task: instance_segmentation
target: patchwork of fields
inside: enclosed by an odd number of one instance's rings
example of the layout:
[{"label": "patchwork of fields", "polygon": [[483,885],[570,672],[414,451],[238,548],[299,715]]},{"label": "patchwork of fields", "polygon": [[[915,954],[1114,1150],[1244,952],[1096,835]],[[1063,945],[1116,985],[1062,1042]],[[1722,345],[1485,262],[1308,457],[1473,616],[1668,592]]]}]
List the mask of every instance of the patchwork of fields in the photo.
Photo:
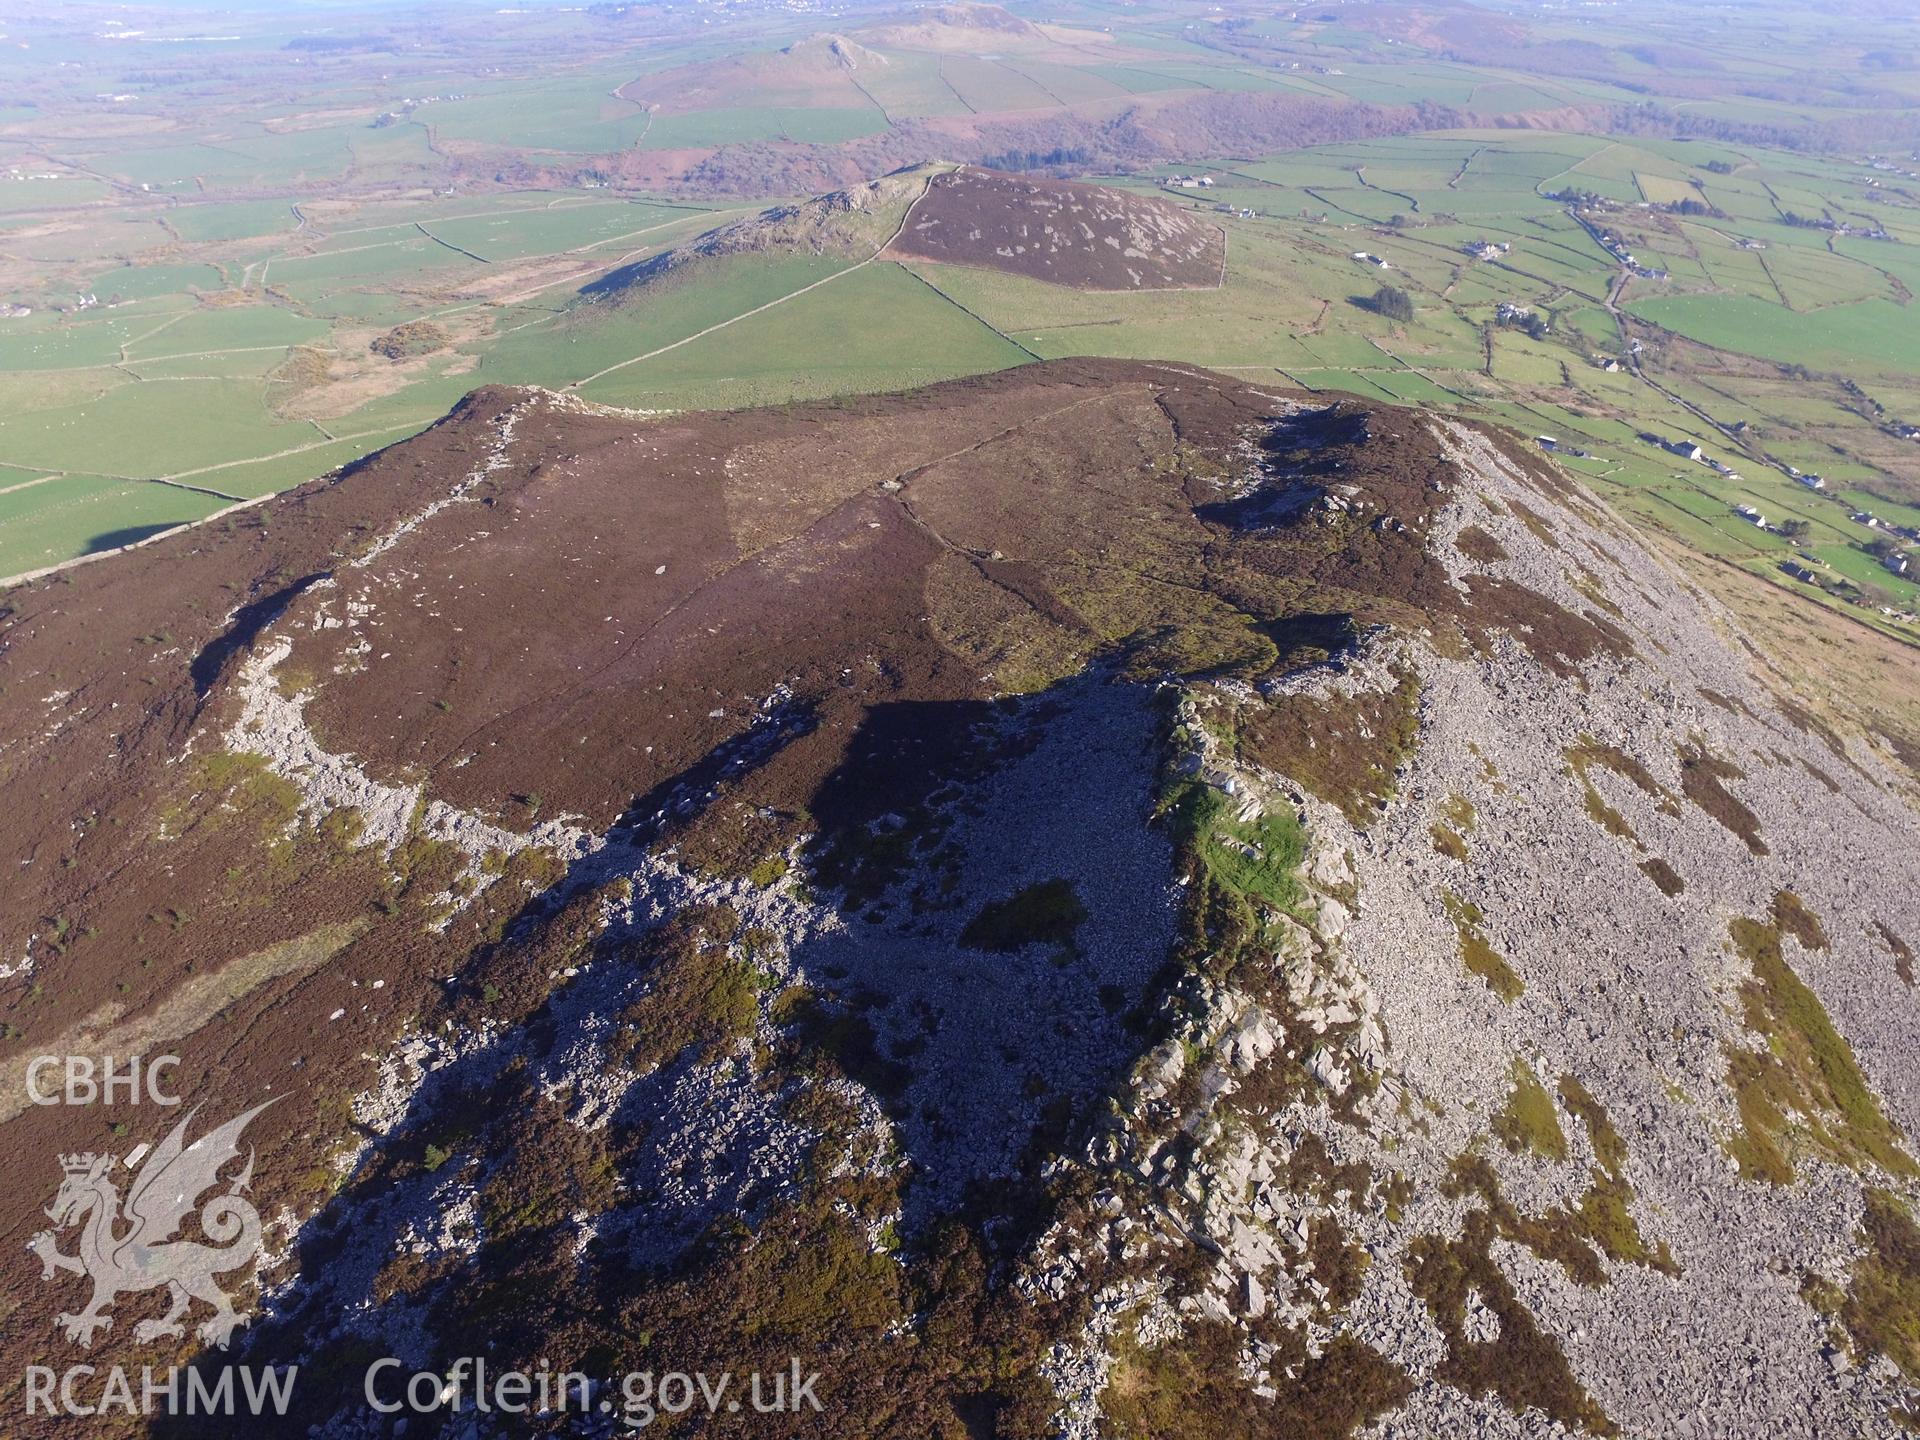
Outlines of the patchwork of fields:
[{"label": "patchwork of fields", "polygon": [[[1306,387],[1483,414],[1558,442],[1559,455],[1630,514],[1779,583],[1905,632],[1920,591],[1880,562],[1890,528],[1920,522],[1920,445],[1899,430],[1920,419],[1920,331],[1911,310],[1920,207],[1888,203],[1871,167],[1751,147],[1464,131],[1316,148],[1252,163],[1216,160],[1203,208],[1230,207],[1231,262],[1224,290],[1171,307],[1062,293],[1002,276],[944,276],[940,282],[973,310],[1039,353],[1164,354],[1236,370],[1265,368]],[[1383,282],[1404,290],[1415,304],[1412,320],[1389,320],[1360,304]],[[1652,440],[1699,445],[1713,464],[1683,460]],[[1611,234],[1640,267],[1628,272],[1599,235]],[[1789,560],[1812,571],[1812,583],[1787,581],[1779,566]],[[1823,477],[1818,490],[1793,472]],[[1353,258],[1363,250],[1390,269]]]},{"label": "patchwork of fields", "polygon": [[[1072,353],[1178,359],[1326,390],[1484,414],[1560,442],[1563,457],[1634,515],[1773,579],[1790,552],[1820,574],[1809,594],[1912,610],[1920,591],[1866,552],[1862,510],[1893,526],[1920,521],[1920,448],[1892,431],[1920,411],[1920,328],[1909,319],[1920,262],[1920,209],[1875,198],[1860,164],[1716,144],[1471,130],[1403,136],[1210,163],[1211,189],[1175,196],[1229,233],[1228,262],[1220,289],[1111,295],[940,262],[739,255],[629,307],[583,306],[579,288],[743,212],[585,191],[520,191],[300,204],[175,198],[101,228],[26,217],[9,239],[9,255],[94,304],[0,321],[0,574],[16,574],[121,543],[303,481],[427,425],[478,383],[577,384],[590,399],[653,410],[755,404],[895,388]],[[434,326],[441,342],[395,360],[370,351],[383,334],[418,321]],[[1412,297],[1412,319],[1391,320],[1361,304],[1384,282]],[[1725,472],[1659,450],[1646,435],[1700,444]],[[1602,233],[1665,279],[1625,272]],[[202,157],[146,154],[153,175]],[[599,125],[555,106],[538,123]],[[1822,493],[1793,481],[1794,468],[1826,477]],[[1103,182],[1158,193],[1156,176]],[[1502,307],[1522,307],[1534,320],[1502,324]],[[1803,521],[1795,546],[1778,528]]]},{"label": "patchwork of fields", "polygon": [[[179,239],[157,248],[167,258],[123,263],[109,250],[124,238],[111,230],[90,255],[63,225],[25,228],[8,246],[17,263],[43,274],[42,294],[86,297],[86,303],[0,321],[0,474],[0,537],[0,574],[32,570],[298,483],[428,425],[476,383],[495,378],[570,380],[525,366],[477,374],[480,361],[526,327],[550,324],[583,280],[712,225],[715,211],[576,194],[519,193],[374,204],[178,203],[160,211]],[[447,344],[430,353],[394,362],[371,353],[370,345],[393,327],[424,319],[442,328]]]}]

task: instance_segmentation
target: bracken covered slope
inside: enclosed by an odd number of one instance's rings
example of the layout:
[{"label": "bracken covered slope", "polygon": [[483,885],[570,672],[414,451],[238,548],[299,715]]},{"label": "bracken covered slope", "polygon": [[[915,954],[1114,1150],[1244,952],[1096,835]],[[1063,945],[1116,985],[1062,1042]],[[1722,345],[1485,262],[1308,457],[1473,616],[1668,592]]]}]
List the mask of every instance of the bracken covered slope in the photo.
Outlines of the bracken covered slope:
[{"label": "bracken covered slope", "polygon": [[[360,1397],[368,1357],[582,1370],[819,1370],[824,1409],[795,1432],[842,1436],[1893,1435],[1920,1378],[1913,955],[1920,924],[1912,781],[1868,739],[1795,703],[1718,613],[1562,474],[1506,436],[1422,413],[1336,402],[1169,365],[1055,362],[909,394],[774,411],[642,418],[537,391],[479,391],[433,431],[247,514],[0,597],[5,1128],[23,1178],[0,1194],[7,1364],[44,1363],[80,1282],[42,1283],[27,1251],[66,1150],[122,1151],[158,1138],[151,1112],[41,1109],[14,1102],[26,1056],[63,1050],[180,1053],[182,1084],[215,1120],[277,1095],[249,1132],[269,1254],[246,1293],[261,1313],[220,1362],[302,1362],[293,1434],[385,1434]],[[157,1298],[126,1296],[86,1361],[164,1365],[195,1342],[134,1340]],[[766,1421],[721,1413],[705,1433],[749,1433]]]}]

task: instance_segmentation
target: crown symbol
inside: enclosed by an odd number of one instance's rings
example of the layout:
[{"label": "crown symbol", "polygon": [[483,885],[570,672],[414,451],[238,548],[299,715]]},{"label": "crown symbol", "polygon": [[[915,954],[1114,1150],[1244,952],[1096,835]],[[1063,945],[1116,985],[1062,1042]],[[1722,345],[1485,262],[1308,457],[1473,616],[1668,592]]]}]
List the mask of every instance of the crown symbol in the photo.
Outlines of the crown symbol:
[{"label": "crown symbol", "polygon": [[66,1174],[75,1176],[87,1174],[91,1169],[96,1157],[89,1153],[74,1153],[59,1155],[59,1163]]}]

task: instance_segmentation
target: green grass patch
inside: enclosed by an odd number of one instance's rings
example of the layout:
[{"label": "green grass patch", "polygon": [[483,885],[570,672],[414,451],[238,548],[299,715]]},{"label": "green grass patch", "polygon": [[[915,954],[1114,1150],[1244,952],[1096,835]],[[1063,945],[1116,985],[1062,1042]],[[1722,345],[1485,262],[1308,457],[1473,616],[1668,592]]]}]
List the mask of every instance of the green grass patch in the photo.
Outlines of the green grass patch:
[{"label": "green grass patch", "polygon": [[1610,1173],[1619,1175],[1627,1160],[1627,1144],[1612,1123],[1602,1103],[1573,1076],[1562,1076],[1558,1088],[1561,1103],[1571,1115],[1580,1120],[1586,1129],[1596,1156]]},{"label": "green grass patch", "polygon": [[184,203],[165,211],[166,223],[187,243],[233,240],[284,233],[293,230],[297,223],[290,203],[283,200],[215,202]]},{"label": "green grass patch", "polygon": [[1492,946],[1483,932],[1484,916],[1479,907],[1446,890],[1443,894],[1443,903],[1456,928],[1462,963],[1468,971],[1480,979],[1504,1002],[1513,1003],[1524,991],[1524,984],[1507,960]]},{"label": "green grass patch", "polygon": [[1515,1059],[1511,1068],[1513,1087],[1505,1107],[1492,1123],[1493,1133],[1514,1153],[1530,1152],[1555,1163],[1564,1162],[1568,1153],[1565,1135],[1560,1125],[1552,1096],[1524,1060]]},{"label": "green grass patch", "polygon": [[1671,1275],[1679,1273],[1678,1266],[1664,1240],[1650,1247],[1646,1242],[1628,1206],[1635,1194],[1625,1181],[1596,1169],[1592,1173],[1592,1183],[1579,1202],[1576,1212],[1584,1234],[1614,1261],[1645,1266]]},{"label": "green grass patch", "polygon": [[1185,784],[1170,805],[1177,843],[1192,847],[1211,882],[1242,897],[1290,914],[1305,902],[1305,891],[1297,873],[1306,851],[1305,831],[1290,808],[1246,822],[1235,818],[1231,799],[1213,787],[1194,780]]},{"label": "green grass patch", "polygon": [[225,286],[221,271],[210,265],[168,264],[124,266],[99,273],[88,280],[88,288],[104,304],[197,292],[204,293],[222,290]]},{"label": "green grass patch", "polygon": [[277,420],[262,403],[259,383],[240,380],[160,380],[125,384],[85,404],[0,417],[0,450],[16,463],[135,479],[168,476],[203,466],[256,457],[322,438],[310,424]]},{"label": "green grass patch", "polygon": [[786,855],[776,855],[764,859],[756,864],[749,873],[749,880],[755,886],[763,889],[775,885],[789,873],[790,865]]},{"label": "green grass patch", "polygon": [[1100,1401],[1107,1432],[1120,1440],[1214,1440],[1217,1436],[1268,1434],[1344,1440],[1378,1414],[1398,1407],[1413,1388],[1405,1373],[1367,1345],[1350,1335],[1336,1334],[1316,1357],[1307,1356],[1304,1334],[1286,1334],[1286,1351],[1299,1355],[1272,1402],[1258,1399],[1238,1377],[1239,1356],[1244,1342],[1237,1326],[1204,1320],[1177,1338],[1147,1348],[1131,1332],[1123,1334]]},{"label": "green grass patch", "polygon": [[1920,1382],[1920,1233],[1905,1202],[1887,1190],[1868,1189],[1858,1237],[1866,1251],[1855,1266],[1837,1316],[1860,1349],[1888,1356],[1912,1382]]},{"label": "green grass patch", "polygon": [[647,1072],[690,1050],[699,1064],[715,1058],[754,1032],[761,975],[748,961],[734,954],[727,943],[734,923],[730,912],[698,909],[675,918],[653,944],[656,955],[646,992],[620,1013],[626,1059],[637,1069]]},{"label": "green grass patch", "polygon": [[1728,1146],[1744,1177],[1782,1185],[1793,1179],[1793,1153],[1804,1148],[1856,1169],[1872,1164],[1898,1176],[1920,1173],[1858,1067],[1850,1046],[1835,1028],[1817,997],[1783,958],[1780,927],[1737,916],[1729,925],[1735,950],[1753,967],[1753,978],[1740,988],[1744,1024],[1765,1043],[1763,1050],[1730,1049],[1728,1071],[1743,1129]]}]

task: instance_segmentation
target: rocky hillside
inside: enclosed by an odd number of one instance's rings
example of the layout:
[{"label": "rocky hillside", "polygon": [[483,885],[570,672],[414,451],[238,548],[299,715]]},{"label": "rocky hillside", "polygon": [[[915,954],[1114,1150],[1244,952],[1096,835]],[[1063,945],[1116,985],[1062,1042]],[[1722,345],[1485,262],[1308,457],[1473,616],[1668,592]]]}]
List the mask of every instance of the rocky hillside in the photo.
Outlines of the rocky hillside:
[{"label": "rocky hillside", "polygon": [[582,288],[589,302],[625,304],[735,258],[825,257],[860,262],[880,257],[936,261],[993,269],[1087,290],[1210,288],[1222,283],[1226,241],[1220,227],[1164,199],[1099,186],[940,164],[922,164],[796,204],[775,206],[704,233],[681,246],[613,271]]},{"label": "rocky hillside", "polygon": [[899,170],[871,181],[816,196],[797,204],[778,205],[717,227],[676,248],[614,270],[583,287],[582,294],[591,301],[617,304],[644,297],[649,289],[707,270],[713,263],[741,257],[821,256],[858,262],[872,259],[899,231],[909,211],[926,193],[930,182],[950,167],[925,163]]},{"label": "rocky hillside", "polygon": [[[643,418],[536,391],[482,390],[427,434],[250,512],[0,596],[0,788],[8,1096],[28,1055],[66,1048],[179,1053],[181,1088],[215,1120],[277,1096],[248,1133],[269,1252],[244,1296],[260,1313],[219,1363],[302,1363],[293,1434],[393,1434],[361,1398],[368,1356],[585,1371],[818,1370],[823,1411],[783,1426],[818,1436],[1896,1435],[1920,1399],[1914,944],[1920,930],[1914,779],[1844,719],[1804,705],[1717,611],[1560,471],[1510,437],[1428,414],[1340,402],[1175,366],[1076,360],[885,397],[774,411]],[[84,1293],[28,1255],[66,1153],[154,1143],[153,1110],[13,1106],[3,1119],[23,1178],[0,1195],[8,1364],[48,1363],[53,1318]],[[86,1362],[166,1365],[199,1343],[134,1338],[161,1298],[126,1294]],[[701,1433],[759,1433],[766,1420],[722,1412]],[[506,1435],[499,1416],[466,1416],[445,1433]],[[620,1434],[613,1415],[535,1427]]]}]

